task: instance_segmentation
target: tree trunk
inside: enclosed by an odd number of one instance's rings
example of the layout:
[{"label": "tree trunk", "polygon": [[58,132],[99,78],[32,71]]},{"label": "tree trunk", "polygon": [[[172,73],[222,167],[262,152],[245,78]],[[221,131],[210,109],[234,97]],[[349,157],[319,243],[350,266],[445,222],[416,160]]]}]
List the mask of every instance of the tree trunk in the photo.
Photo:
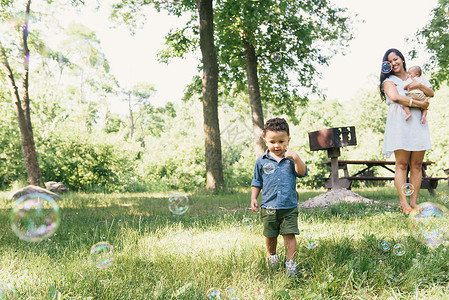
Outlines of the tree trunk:
[{"label": "tree trunk", "polygon": [[34,141],[33,133],[30,114],[30,104],[28,88],[29,68],[29,51],[27,42],[28,32],[28,18],[30,11],[30,0],[28,0],[26,6],[26,16],[25,23],[23,27],[23,40],[24,70],[22,78],[22,102],[20,98],[18,89],[14,79],[14,76],[8,61],[5,49],[3,47],[0,42],[0,50],[1,62],[4,68],[11,90],[12,97],[15,105],[16,114],[21,135],[22,153],[23,151],[25,165],[27,172],[29,183],[33,185],[44,187],[44,183],[38,161],[36,149]]},{"label": "tree trunk", "polygon": [[131,91],[129,91],[128,98],[129,117],[130,123],[130,136],[131,140],[133,138],[134,130],[134,122],[133,115],[132,106],[131,99],[132,101],[131,94],[132,94]]},{"label": "tree trunk", "polygon": [[202,54],[203,68],[202,83],[203,105],[204,132],[205,136],[205,151],[206,173],[206,189],[213,190],[224,188],[224,184],[221,145],[218,114],[218,66],[214,42],[213,11],[212,0],[197,0],[197,5],[199,13],[199,22],[200,46]]},{"label": "tree trunk", "polygon": [[264,125],[263,111],[262,107],[259,83],[257,69],[257,59],[253,45],[251,44],[243,37],[245,58],[245,62],[248,85],[249,99],[250,104],[251,108],[252,117],[253,129],[255,136],[255,152],[257,157],[264,153],[267,148],[263,140],[263,136],[262,136]]}]

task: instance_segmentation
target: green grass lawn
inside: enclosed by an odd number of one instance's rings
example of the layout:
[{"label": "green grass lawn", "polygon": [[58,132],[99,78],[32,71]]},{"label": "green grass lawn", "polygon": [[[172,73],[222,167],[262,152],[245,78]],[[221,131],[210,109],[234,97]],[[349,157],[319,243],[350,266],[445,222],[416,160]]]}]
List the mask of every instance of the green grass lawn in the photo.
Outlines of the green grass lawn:
[{"label": "green grass lawn", "polygon": [[[10,230],[9,217],[12,202],[7,199],[8,192],[0,193],[0,282],[9,283],[15,288],[20,299],[50,299],[59,292],[59,299],[205,299],[208,290],[215,288],[224,292],[232,286],[240,299],[449,299],[449,252],[444,244],[434,249],[427,246],[410,226],[412,220],[400,212],[397,205],[338,204],[330,207],[300,211],[299,220],[300,234],[297,238],[298,252],[296,258],[300,273],[296,279],[286,276],[282,267],[277,270],[269,269],[266,264],[266,254],[259,215],[248,210],[250,200],[249,191],[214,194],[198,193],[189,195],[190,207],[184,215],[173,215],[168,209],[168,194],[93,194],[69,193],[58,201],[62,214],[60,226],[54,235],[44,241],[36,243],[22,241]],[[93,265],[90,255],[92,244],[107,240],[115,249],[113,261],[109,267],[99,269]],[[397,197],[392,187],[355,189],[362,196],[385,203],[397,203]],[[441,184],[437,197],[431,197],[425,189],[420,194],[420,202],[432,201],[443,204],[440,196],[449,194],[447,185]],[[301,202],[324,191],[300,191]],[[406,252],[398,256],[392,247],[401,243]],[[278,251],[281,255],[281,260],[286,261],[281,237]],[[319,245],[311,250],[306,247],[310,239]],[[381,242],[386,242],[391,246],[387,252],[382,249]],[[243,222],[247,217],[252,220],[250,224]]]}]

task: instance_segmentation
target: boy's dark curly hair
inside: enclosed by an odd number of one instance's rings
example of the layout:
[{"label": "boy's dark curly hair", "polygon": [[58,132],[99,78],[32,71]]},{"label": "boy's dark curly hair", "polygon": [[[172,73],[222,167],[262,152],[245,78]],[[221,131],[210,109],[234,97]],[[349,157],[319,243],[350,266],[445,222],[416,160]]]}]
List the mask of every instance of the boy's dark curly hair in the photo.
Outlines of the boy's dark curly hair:
[{"label": "boy's dark curly hair", "polygon": [[273,131],[286,131],[288,136],[290,136],[289,131],[289,126],[285,119],[281,118],[272,118],[265,123],[263,133],[264,137],[268,130]]}]

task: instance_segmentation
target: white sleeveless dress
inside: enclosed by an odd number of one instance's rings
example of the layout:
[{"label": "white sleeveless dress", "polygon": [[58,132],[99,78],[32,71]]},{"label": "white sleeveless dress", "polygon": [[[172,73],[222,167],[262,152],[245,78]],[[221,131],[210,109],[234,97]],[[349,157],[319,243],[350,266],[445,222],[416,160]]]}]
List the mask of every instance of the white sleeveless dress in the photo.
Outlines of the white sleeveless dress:
[{"label": "white sleeveless dress", "polygon": [[[382,153],[388,158],[397,150],[402,149],[408,151],[419,151],[431,149],[431,143],[428,123],[426,120],[426,124],[421,124],[421,110],[417,108],[411,108],[412,115],[408,121],[405,121],[406,114],[402,106],[392,101],[386,94],[386,104],[389,106],[384,136],[383,150]],[[390,81],[394,83],[400,95],[405,96],[406,91],[402,80],[398,77],[392,75],[384,81]],[[425,86],[431,87],[430,83],[426,80]]]}]

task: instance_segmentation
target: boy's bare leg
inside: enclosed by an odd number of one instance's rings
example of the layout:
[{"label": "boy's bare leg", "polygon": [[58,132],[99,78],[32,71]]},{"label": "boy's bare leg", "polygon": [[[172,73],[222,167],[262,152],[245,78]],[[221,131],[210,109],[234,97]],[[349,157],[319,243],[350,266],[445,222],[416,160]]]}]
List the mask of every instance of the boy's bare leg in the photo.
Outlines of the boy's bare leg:
[{"label": "boy's bare leg", "polygon": [[428,110],[426,109],[424,110],[422,110],[422,112],[421,123],[424,124],[426,123],[426,118]]},{"label": "boy's bare leg", "polygon": [[296,238],[294,234],[285,234],[287,235],[283,235],[285,249],[286,247],[286,252],[287,259],[294,259],[294,257],[296,253]]},{"label": "boy's bare leg", "polygon": [[411,112],[409,107],[405,106],[403,107],[406,113],[406,116],[405,121],[409,121],[408,120],[411,116]]},{"label": "boy's bare leg", "polygon": [[277,242],[277,237],[265,237],[266,248],[269,255],[271,255],[276,254]]}]

